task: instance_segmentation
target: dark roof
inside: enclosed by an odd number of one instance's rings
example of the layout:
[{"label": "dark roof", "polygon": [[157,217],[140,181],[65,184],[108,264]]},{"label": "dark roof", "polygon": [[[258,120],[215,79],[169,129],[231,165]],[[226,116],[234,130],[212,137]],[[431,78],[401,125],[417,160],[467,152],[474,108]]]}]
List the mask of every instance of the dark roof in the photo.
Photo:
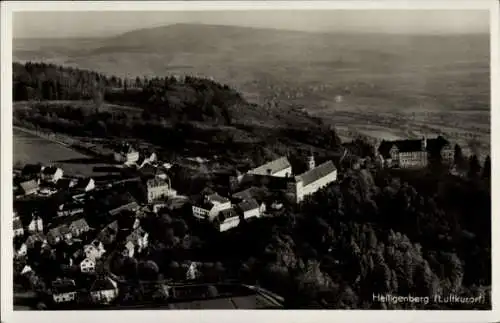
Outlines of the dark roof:
[{"label": "dark roof", "polygon": [[74,183],[74,179],[64,178],[62,178],[57,182],[56,187],[60,189],[68,189],[70,188],[72,183]]},{"label": "dark roof", "polygon": [[237,205],[240,210],[244,212],[256,209],[260,208],[259,207],[259,205],[255,199],[251,199],[241,202]]},{"label": "dark roof", "polygon": [[230,208],[232,209],[229,209],[223,210],[219,212],[217,217],[220,222],[221,223],[225,221],[226,219],[238,216],[234,209]]},{"label": "dark roof", "polygon": [[134,201],[127,203],[112,209],[108,212],[110,215],[114,215],[118,214],[123,211],[127,210],[131,210],[139,207],[139,205]]},{"label": "dark roof", "polygon": [[328,161],[300,175],[296,176],[296,180],[298,181],[302,181],[303,182],[303,186],[306,186],[328,175],[337,170],[336,169],[336,168],[332,161]]},{"label": "dark roof", "polygon": [[253,186],[251,187],[246,189],[242,191],[237,192],[232,195],[233,198],[235,198],[243,200],[247,200],[254,199],[258,202],[262,202],[265,199],[266,195],[265,189],[260,188]]},{"label": "dark roof", "polygon": [[43,174],[49,175],[52,175],[56,173],[56,172],[59,168],[54,166],[50,166],[45,168],[44,167]]},{"label": "dark roof", "polygon": [[218,195],[220,194],[215,193],[214,194],[208,195],[207,198],[210,201],[212,201],[220,203],[224,203],[229,202],[229,199],[225,197]]},{"label": "dark roof", "polygon": [[92,291],[108,290],[112,290],[117,288],[116,283],[111,278],[107,277],[105,278],[99,278],[95,280],[90,289]]},{"label": "dark roof", "polygon": [[20,219],[14,219],[13,224],[13,229],[15,230],[24,228],[23,227],[23,225]]},{"label": "dark roof", "polygon": [[31,190],[36,189],[39,187],[38,183],[34,180],[28,180],[30,181],[21,182],[20,185],[21,189],[25,192],[27,192]]},{"label": "dark roof", "polygon": [[53,293],[55,294],[72,292],[76,291],[76,286],[74,280],[65,279],[64,280],[58,281],[53,281],[52,284]]},{"label": "dark roof", "polygon": [[40,164],[28,164],[23,167],[22,172],[23,175],[37,174],[41,173],[42,169],[42,165]]},{"label": "dark roof", "polygon": [[255,174],[266,175],[268,174],[268,170],[273,174],[280,171],[285,169],[291,167],[290,163],[287,158],[288,157],[282,157],[267,163],[249,171],[249,173]]},{"label": "dark roof", "polygon": [[81,229],[90,227],[84,218],[80,218],[80,219],[73,221],[70,225],[77,228]]},{"label": "dark roof", "polygon": [[79,180],[76,186],[78,188],[84,188],[88,186],[89,184],[93,179],[89,177],[90,178],[83,178]]},{"label": "dark roof", "polygon": [[33,234],[27,238],[26,243],[28,246],[35,245],[33,244],[37,241],[42,241],[46,240],[46,236],[40,233],[36,233],[34,234]]}]

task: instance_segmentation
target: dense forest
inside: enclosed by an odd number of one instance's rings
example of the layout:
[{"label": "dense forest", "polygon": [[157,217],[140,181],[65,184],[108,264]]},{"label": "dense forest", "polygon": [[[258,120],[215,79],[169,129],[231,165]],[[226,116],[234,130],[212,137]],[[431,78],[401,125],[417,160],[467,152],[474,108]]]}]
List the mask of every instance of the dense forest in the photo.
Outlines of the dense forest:
[{"label": "dense forest", "polygon": [[[369,167],[343,172],[341,179],[318,192],[299,206],[286,205],[282,216],[243,223],[233,231],[222,234],[193,221],[188,208],[177,211],[163,210],[159,217],[145,217],[140,224],[150,233],[151,245],[139,259],[117,256],[110,265],[113,272],[132,282],[143,280],[179,279],[185,275],[185,262],[189,260],[202,262],[200,279],[204,281],[236,280],[265,287],[284,296],[287,308],[404,309],[491,308],[491,162],[489,156],[482,166],[474,155],[467,161],[458,145],[455,149],[455,163],[468,172],[462,176],[449,175],[447,167],[433,167],[416,171],[391,170]],[[43,64],[14,64],[14,97],[15,101],[36,100],[94,100],[93,108],[77,107],[70,104],[54,105],[41,102],[29,108],[14,109],[14,122],[24,126],[39,127],[78,136],[131,137],[143,139],[180,152],[192,140],[202,140],[210,144],[205,153],[220,153],[249,156],[256,165],[276,154],[276,140],[291,147],[295,141],[331,150],[341,144],[335,132],[313,119],[307,119],[308,127],[291,126],[283,115],[279,128],[270,130],[243,122],[256,107],[246,103],[240,95],[226,86],[207,79],[191,78],[180,80],[174,77],[125,80],[92,72]],[[482,302],[473,304],[395,304],[374,302],[373,294],[428,296],[441,295],[482,296]],[[369,144],[358,139],[350,144],[351,153],[360,157],[372,156],[376,148]],[[54,259],[35,256],[41,272],[56,272]],[[110,102],[138,108],[136,112],[103,109],[101,105]],[[143,300],[146,296],[133,288],[120,297],[134,301]],[[173,173],[173,182],[189,182],[191,177]],[[256,110],[255,118],[266,119],[269,112]],[[201,121],[214,125],[200,127],[195,124]],[[119,225],[128,226],[126,216]]]}]

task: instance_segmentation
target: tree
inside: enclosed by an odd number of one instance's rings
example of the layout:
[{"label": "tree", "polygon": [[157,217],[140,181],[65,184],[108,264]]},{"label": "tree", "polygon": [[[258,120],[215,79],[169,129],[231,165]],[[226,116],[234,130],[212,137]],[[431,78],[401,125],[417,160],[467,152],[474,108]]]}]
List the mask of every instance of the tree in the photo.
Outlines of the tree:
[{"label": "tree", "polygon": [[459,144],[456,144],[454,148],[454,162],[457,167],[461,167],[464,166],[464,161],[465,161],[462,150]]},{"label": "tree", "polygon": [[491,160],[489,155],[487,156],[486,157],[484,163],[482,176],[483,178],[490,179],[491,175]]},{"label": "tree", "polygon": [[479,161],[477,156],[476,155],[472,155],[469,159],[469,177],[474,178],[472,177],[476,177],[479,173],[481,169]]}]

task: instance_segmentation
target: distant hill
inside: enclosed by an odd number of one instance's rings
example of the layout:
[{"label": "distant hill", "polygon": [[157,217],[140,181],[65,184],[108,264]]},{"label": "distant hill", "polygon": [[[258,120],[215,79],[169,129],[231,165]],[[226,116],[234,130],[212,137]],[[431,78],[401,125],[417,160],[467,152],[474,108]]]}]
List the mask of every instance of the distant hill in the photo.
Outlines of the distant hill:
[{"label": "distant hill", "polygon": [[[489,35],[436,35],[337,34],[304,32],[210,25],[176,24],[168,26],[136,30],[113,37],[90,40],[14,40],[13,60],[24,61],[29,60],[76,66],[118,76],[162,76],[168,74],[187,74],[212,77],[239,90],[251,101],[260,103],[274,100],[297,103],[312,108],[319,106],[337,108],[374,106],[378,108],[410,107],[420,105],[462,107],[465,99],[485,105],[489,104]],[[342,96],[342,100],[334,101],[337,96]]]}]

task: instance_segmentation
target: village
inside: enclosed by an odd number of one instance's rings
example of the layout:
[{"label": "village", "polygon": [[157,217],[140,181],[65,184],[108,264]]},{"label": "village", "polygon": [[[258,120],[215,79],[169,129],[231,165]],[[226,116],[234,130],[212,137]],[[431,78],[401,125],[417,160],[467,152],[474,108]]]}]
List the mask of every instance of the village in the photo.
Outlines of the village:
[{"label": "village", "polygon": [[[30,289],[48,291],[50,301],[55,308],[85,302],[91,306],[105,306],[113,303],[120,293],[120,285],[123,281],[119,274],[113,273],[110,264],[114,255],[119,254],[131,258],[140,258],[141,254],[148,246],[150,233],[141,223],[147,217],[159,217],[163,211],[188,210],[189,221],[195,221],[208,225],[220,234],[238,227],[241,223],[253,221],[263,218],[284,215],[285,205],[298,205],[317,191],[340,179],[337,168],[331,159],[318,164],[312,150],[305,161],[308,170],[296,175],[286,155],[244,172],[235,169],[228,178],[226,194],[206,188],[194,196],[181,195],[172,185],[171,176],[173,165],[159,160],[155,152],[136,149],[130,143],[123,143],[116,147],[111,156],[116,164],[124,170],[122,178],[107,183],[98,183],[92,178],[67,176],[62,168],[52,165],[30,164],[14,173],[14,212],[13,216],[15,276]],[[442,160],[453,163],[453,149],[443,137],[434,139],[381,141],[374,162],[378,167],[418,168],[427,166],[429,160],[437,153]],[[46,277],[41,277],[34,265],[40,257],[49,257],[59,268],[48,288],[40,288],[41,281],[46,281]],[[197,262],[184,263],[185,273],[180,281],[168,281],[163,289],[167,300],[174,284],[197,279]],[[369,167],[365,160],[357,159],[349,168]],[[131,193],[129,183],[138,184],[143,188]]]}]

